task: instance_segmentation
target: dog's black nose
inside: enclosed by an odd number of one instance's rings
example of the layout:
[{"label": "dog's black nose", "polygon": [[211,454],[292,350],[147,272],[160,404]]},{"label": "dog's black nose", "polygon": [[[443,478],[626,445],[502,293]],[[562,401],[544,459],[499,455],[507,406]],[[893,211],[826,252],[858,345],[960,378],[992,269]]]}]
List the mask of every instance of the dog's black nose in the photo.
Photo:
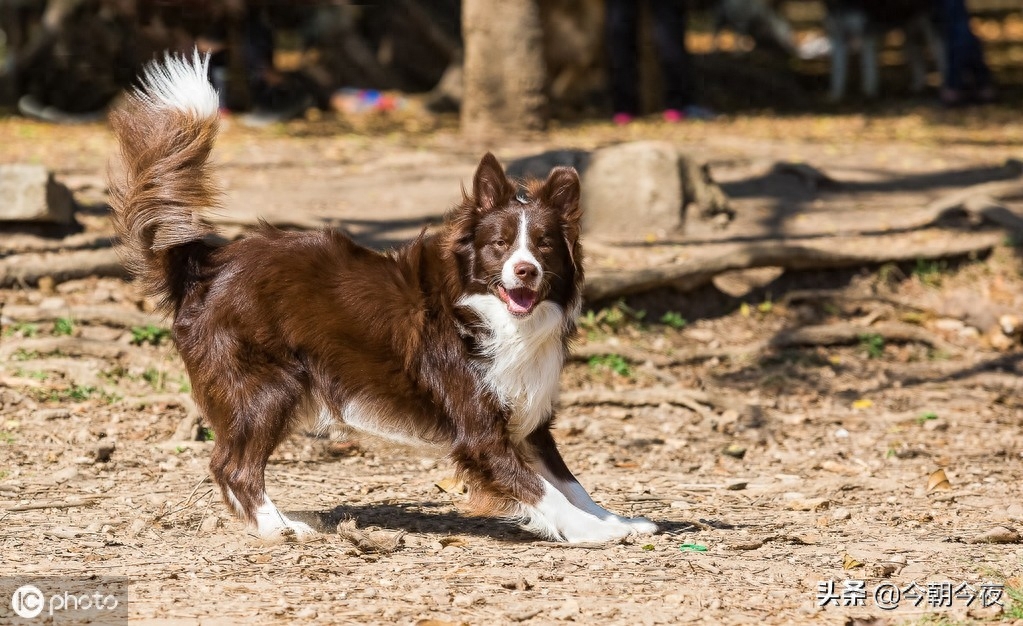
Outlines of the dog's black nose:
[{"label": "dog's black nose", "polygon": [[534,264],[526,262],[520,262],[515,265],[514,272],[517,277],[522,280],[535,280],[539,274],[538,269]]}]

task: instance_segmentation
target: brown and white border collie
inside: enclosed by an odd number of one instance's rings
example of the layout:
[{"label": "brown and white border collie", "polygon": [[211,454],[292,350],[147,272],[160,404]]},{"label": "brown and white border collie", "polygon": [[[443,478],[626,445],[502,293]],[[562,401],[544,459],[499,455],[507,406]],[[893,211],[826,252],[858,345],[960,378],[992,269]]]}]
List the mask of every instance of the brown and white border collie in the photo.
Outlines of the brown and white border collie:
[{"label": "brown and white border collie", "polygon": [[437,233],[425,235],[385,255],[360,246],[340,231],[285,232],[266,226],[247,238],[221,246],[210,242],[215,231],[202,214],[217,203],[218,194],[208,163],[218,126],[218,96],[207,81],[207,60],[196,53],[191,59],[169,56],[145,69],[141,86],[111,118],[125,165],[125,176],[111,184],[113,214],[124,260],[147,295],[157,297],[173,316],[173,337],[190,376],[195,402],[217,435],[209,467],[227,502],[264,537],[304,535],[315,531],[281,513],[266,494],[264,476],[267,459],[297,421],[309,414],[406,443],[436,447],[452,459],[478,513],[506,518],[545,538],[575,542],[609,540],[657,530],[647,519],[615,516],[595,503],[566,466],[550,434],[561,369],[579,310],[583,279],[578,174],[566,166],[552,171],[546,181],[526,182],[526,195],[519,195],[492,154],[482,157],[471,188]]}]

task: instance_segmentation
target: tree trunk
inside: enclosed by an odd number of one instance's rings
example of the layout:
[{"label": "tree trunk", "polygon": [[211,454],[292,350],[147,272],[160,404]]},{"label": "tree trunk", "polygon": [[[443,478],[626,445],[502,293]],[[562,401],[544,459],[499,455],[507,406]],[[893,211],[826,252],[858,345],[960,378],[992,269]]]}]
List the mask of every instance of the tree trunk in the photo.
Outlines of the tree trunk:
[{"label": "tree trunk", "polygon": [[463,0],[464,76],[464,95],[461,112],[462,131],[472,135],[487,135],[502,131],[541,130],[546,124],[545,70],[542,45],[542,34],[538,0]]}]

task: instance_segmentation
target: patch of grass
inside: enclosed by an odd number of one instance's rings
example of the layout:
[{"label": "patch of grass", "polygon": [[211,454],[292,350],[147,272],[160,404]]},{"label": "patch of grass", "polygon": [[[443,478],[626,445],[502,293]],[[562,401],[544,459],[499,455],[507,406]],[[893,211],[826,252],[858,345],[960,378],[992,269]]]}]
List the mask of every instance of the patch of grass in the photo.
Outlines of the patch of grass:
[{"label": "patch of grass", "polygon": [[927,411],[918,416],[916,419],[917,424],[922,425],[928,421],[937,420],[938,416],[935,412],[931,411]]},{"label": "patch of grass", "polygon": [[215,433],[212,428],[204,427],[200,427],[198,436],[200,441],[215,441]]},{"label": "patch of grass", "polygon": [[591,336],[598,336],[602,334],[612,334],[620,331],[630,324],[640,324],[646,315],[646,311],[630,308],[622,299],[613,305],[596,311],[590,310],[580,317],[579,326]]},{"label": "patch of grass", "polygon": [[53,333],[58,336],[69,336],[73,334],[74,330],[74,323],[72,319],[68,317],[63,317],[57,319],[54,323]]},{"label": "patch of grass", "polygon": [[918,259],[912,273],[922,284],[932,287],[939,287],[942,281],[942,274],[948,271],[948,263],[944,260],[932,260]]},{"label": "patch of grass", "polygon": [[143,372],[142,377],[155,391],[163,391],[164,387],[164,379],[165,377],[163,372],[153,367],[149,367]]},{"label": "patch of grass", "polygon": [[43,371],[27,370],[18,367],[14,372],[15,376],[23,378],[30,378],[35,380],[42,381],[48,377],[48,373]]},{"label": "patch of grass", "polygon": [[621,355],[613,354],[597,355],[590,357],[588,364],[591,369],[608,369],[624,377],[630,378],[632,375],[631,370],[627,362]]},{"label": "patch of grass", "polygon": [[153,325],[147,325],[145,326],[134,327],[131,329],[132,337],[132,343],[135,345],[149,344],[155,346],[161,345],[162,341],[170,336],[170,330]]},{"label": "patch of grass", "polygon": [[123,396],[115,392],[104,390],[100,390],[100,396],[104,403],[109,404],[114,404],[119,401],[123,399]]},{"label": "patch of grass", "polygon": [[670,311],[664,314],[660,319],[660,322],[665,325],[675,329],[681,329],[686,326],[687,322],[678,312]]},{"label": "patch of grass", "polygon": [[38,333],[38,324],[26,323],[23,322],[10,325],[3,333],[4,336],[12,336],[17,335],[26,338],[30,338],[35,337]]},{"label": "patch of grass", "polygon": [[67,391],[67,398],[78,401],[83,401],[91,397],[96,391],[96,387],[90,386],[80,385],[76,383]]},{"label": "patch of grass", "polygon": [[94,386],[81,385],[76,383],[67,388],[44,390],[39,390],[36,395],[40,400],[53,402],[82,401],[89,399],[98,391]]},{"label": "patch of grass", "polygon": [[181,377],[179,380],[178,391],[181,393],[191,393],[191,388],[190,382],[186,377]]},{"label": "patch of grass", "polygon": [[884,355],[885,341],[884,337],[876,333],[865,333],[858,336],[859,344],[860,348],[866,351],[868,357],[872,359],[880,358]]},{"label": "patch of grass", "polygon": [[13,433],[6,431],[0,431],[0,442],[7,444],[12,444],[16,441]]},{"label": "patch of grass", "polygon": [[108,382],[115,383],[128,376],[128,369],[121,365],[119,365],[109,369],[104,370],[100,373],[100,377]]},{"label": "patch of grass", "polygon": [[9,472],[5,470],[0,470],[0,480],[4,480],[5,479],[9,476]]},{"label": "patch of grass", "polygon": [[20,348],[13,353],[10,357],[11,361],[24,361],[37,359],[39,357],[39,353],[36,351]]}]

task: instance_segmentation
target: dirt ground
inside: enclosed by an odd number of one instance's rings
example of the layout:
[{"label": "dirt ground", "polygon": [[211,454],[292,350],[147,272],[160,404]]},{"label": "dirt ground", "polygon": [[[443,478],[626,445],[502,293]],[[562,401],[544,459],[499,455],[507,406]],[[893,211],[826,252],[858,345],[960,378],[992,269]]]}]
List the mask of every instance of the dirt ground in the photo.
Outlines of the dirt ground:
[{"label": "dirt ground", "polygon": [[[0,346],[0,575],[24,577],[90,575],[126,577],[130,582],[129,616],[153,624],[316,623],[389,624],[706,623],[946,624],[982,621],[1023,625],[1023,409],[1018,324],[1023,295],[1018,241],[1008,233],[992,253],[969,258],[820,272],[751,271],[718,278],[714,286],[687,293],[660,292],[595,305],[583,324],[579,346],[608,346],[603,354],[575,359],[565,369],[557,435],[568,463],[603,507],[656,520],[662,532],[612,545],[567,546],[537,541],[511,526],[459,514],[465,497],[448,483],[449,462],[339,430],[333,439],[298,433],[276,453],[268,470],[268,489],[279,506],[325,529],[313,542],[269,545],[247,535],[210,486],[206,470],[211,444],[190,433],[188,381],[163,333],[131,322],[148,308],[124,280],[94,278],[0,291],[5,308]],[[449,126],[359,136],[316,119],[257,132],[230,125],[216,154],[230,196],[220,221],[234,233],[261,217],[302,225],[339,220],[370,244],[386,246],[439,219],[485,147],[506,159],[554,147],[591,147],[631,139],[666,138],[708,162],[739,210],[728,229],[694,229],[691,244],[896,230],[910,212],[957,187],[1019,176],[1007,159],[1022,157],[1023,123],[1013,108],[948,112],[912,106],[873,115],[789,116],[754,115],[671,127],[648,121],[620,129],[597,123],[557,128],[547,135],[489,146],[463,141]],[[103,125],[59,129],[0,119],[0,161],[42,161],[73,188],[83,208],[78,217],[87,234],[107,234],[104,175],[114,147]],[[834,324],[864,328],[852,344],[746,348],[789,329]],[[838,191],[809,190],[771,169],[777,161],[808,162],[844,182]],[[620,267],[680,251],[595,244],[591,267]],[[873,329],[889,321],[915,326],[927,341],[887,341]],[[13,232],[0,240],[5,255],[39,240],[39,233]],[[893,612],[879,607],[874,592],[894,586],[907,594]],[[75,306],[123,313],[93,322],[72,319]],[[11,309],[53,312],[48,321],[20,322]],[[952,225],[929,236],[957,237],[973,226]],[[334,530],[349,518],[369,539]],[[672,363],[671,357],[696,350],[709,356]],[[855,581],[865,581],[866,600],[856,607]],[[961,595],[942,605],[943,582]],[[911,600],[913,581],[925,594]],[[967,607],[968,588],[979,596]]]}]

